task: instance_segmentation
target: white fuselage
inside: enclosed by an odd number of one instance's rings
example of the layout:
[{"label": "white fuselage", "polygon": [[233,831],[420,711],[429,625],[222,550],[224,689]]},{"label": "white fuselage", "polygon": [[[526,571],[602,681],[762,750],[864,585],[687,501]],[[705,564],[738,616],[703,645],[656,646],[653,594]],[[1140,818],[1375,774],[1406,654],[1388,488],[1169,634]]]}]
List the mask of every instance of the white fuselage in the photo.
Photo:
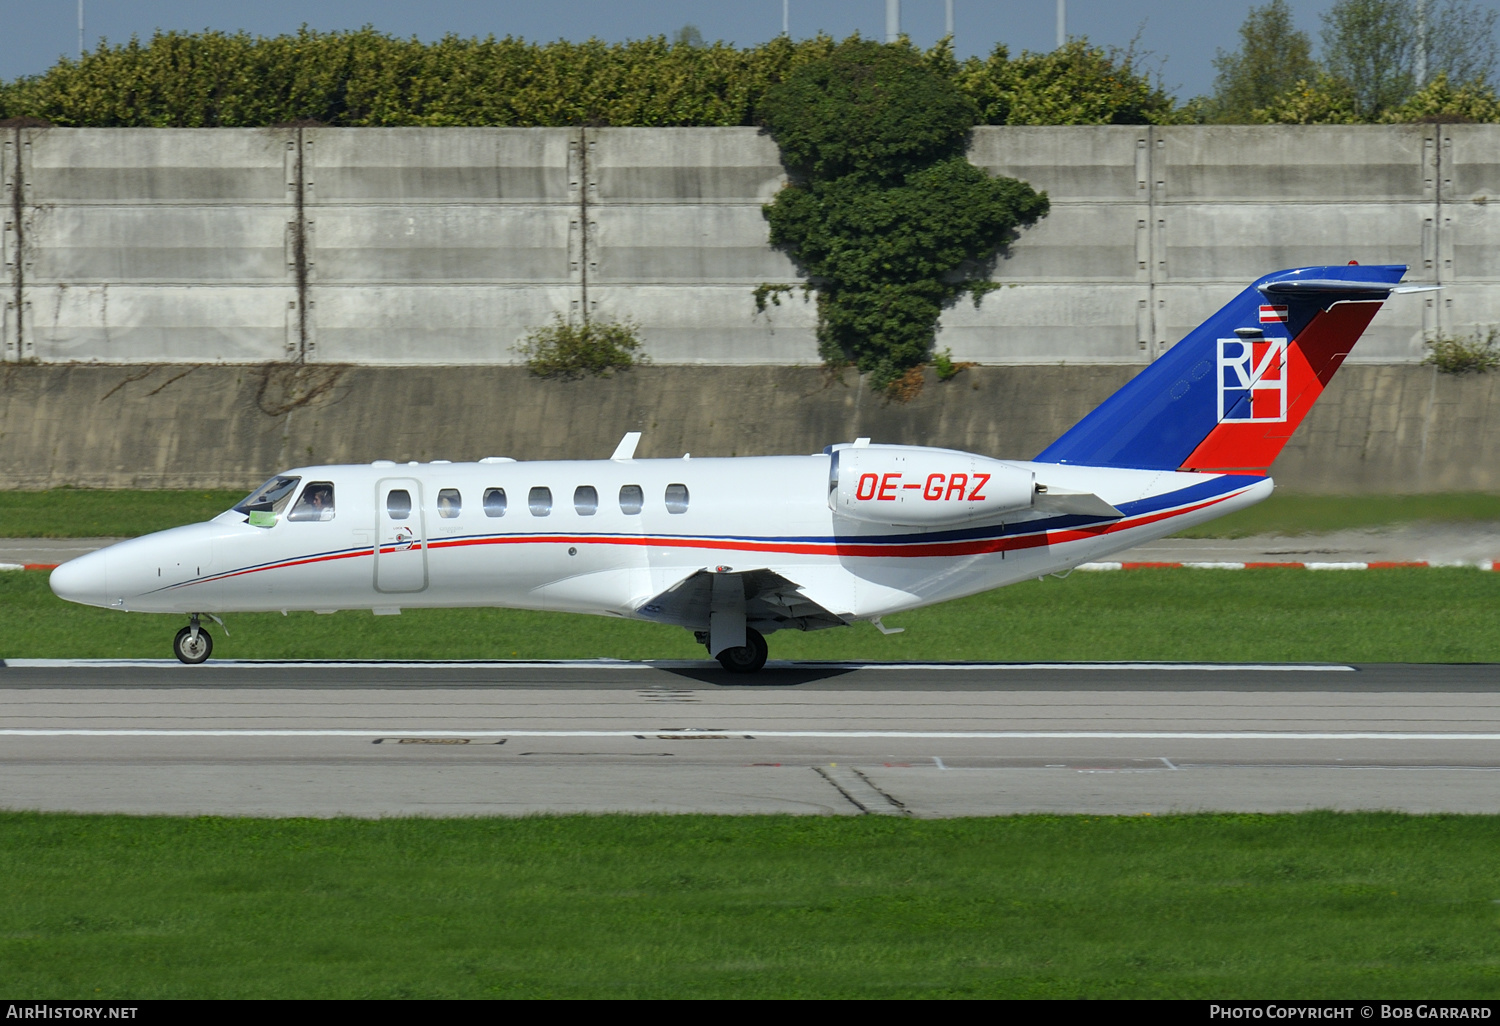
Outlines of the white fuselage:
[{"label": "white fuselage", "polygon": [[[806,598],[846,622],[870,619],[1071,568],[1254,503],[1273,490],[1265,478],[1012,462],[1052,490],[1095,494],[1123,514],[1111,519],[1026,509],[950,526],[892,526],[853,520],[830,508],[830,454],[703,459],[391,464],[302,467],[284,474],[298,479],[292,498],[316,481],[332,484],[332,513],[311,520],[288,517],[290,507],[258,519],[232,510],[212,520],[126,541],[65,564],[53,573],[53,590],[66,599],[120,610],[193,613],[487,606],[567,611],[658,620],[704,629],[705,616],[653,612],[652,599],[695,573],[768,569],[795,584]],[[393,517],[391,495],[404,490],[410,498],[410,512]],[[504,514],[484,496],[497,488],[505,493]],[[550,508],[533,501],[538,488],[550,491]],[[642,496],[638,512],[621,494]]]}]

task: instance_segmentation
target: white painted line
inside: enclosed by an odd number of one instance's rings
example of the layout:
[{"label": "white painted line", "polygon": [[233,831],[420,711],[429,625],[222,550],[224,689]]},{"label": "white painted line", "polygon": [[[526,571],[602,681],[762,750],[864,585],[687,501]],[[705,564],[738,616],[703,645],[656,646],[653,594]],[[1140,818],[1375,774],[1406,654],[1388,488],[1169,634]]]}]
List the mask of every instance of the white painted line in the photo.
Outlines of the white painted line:
[{"label": "white painted line", "polygon": [[1123,564],[1119,562],[1106,562],[1087,562],[1078,565],[1075,569],[1088,572],[1101,571],[1117,571],[1122,569]]},{"label": "white painted line", "polygon": [[[3,659],[0,666],[21,669],[80,668],[141,668],[168,669],[187,674],[203,674],[218,669],[297,669],[567,669],[618,670],[653,669],[717,669],[716,665],[705,660],[630,661],[609,659],[565,661],[417,661],[221,660],[191,667],[173,659]],[[942,663],[773,661],[767,664],[768,669],[912,671],[1098,670],[1304,672],[1356,672],[1354,667],[1344,664],[1131,662]]]},{"label": "white painted line", "polygon": [[15,571],[23,571],[25,568],[23,564],[4,563],[0,563],[0,572]]},{"label": "white painted line", "polygon": [[1308,562],[1303,564],[1304,568],[1310,570],[1368,570],[1368,564],[1364,562]]},{"label": "white painted line", "polygon": [[[1500,733],[1340,731],[912,731],[890,730],[765,730],[737,726],[713,730],[753,738],[909,739],[982,739],[1004,740],[1037,739],[1182,740],[1369,740],[1392,741],[1500,741]],[[0,728],[0,736],[27,737],[348,737],[477,737],[591,738],[657,736],[664,734],[660,726],[618,730],[432,730],[324,729],[76,728]]]},{"label": "white painted line", "polygon": [[1186,568],[1197,569],[1245,570],[1247,565],[1243,562],[1186,562],[1181,565]]},{"label": "white painted line", "polygon": [[948,769],[940,757],[934,756],[933,760],[937,768],[942,771],[946,771]]}]

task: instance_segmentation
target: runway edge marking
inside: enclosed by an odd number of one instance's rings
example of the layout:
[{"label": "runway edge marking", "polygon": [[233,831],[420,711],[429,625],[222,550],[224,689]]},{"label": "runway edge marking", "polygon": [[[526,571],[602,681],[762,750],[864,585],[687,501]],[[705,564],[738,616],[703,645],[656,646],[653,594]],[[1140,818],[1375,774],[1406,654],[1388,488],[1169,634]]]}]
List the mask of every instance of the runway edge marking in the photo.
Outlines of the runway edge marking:
[{"label": "runway edge marking", "polygon": [[[763,730],[738,725],[727,731],[750,739],[765,738],[1021,740],[1030,739],[1194,740],[1353,740],[1408,741],[1500,741],[1500,732],[1265,731],[989,731]],[[663,733],[659,726],[620,730],[432,730],[309,728],[305,729],[123,728],[0,728],[0,737],[356,737],[360,738],[447,737],[630,738]]]}]

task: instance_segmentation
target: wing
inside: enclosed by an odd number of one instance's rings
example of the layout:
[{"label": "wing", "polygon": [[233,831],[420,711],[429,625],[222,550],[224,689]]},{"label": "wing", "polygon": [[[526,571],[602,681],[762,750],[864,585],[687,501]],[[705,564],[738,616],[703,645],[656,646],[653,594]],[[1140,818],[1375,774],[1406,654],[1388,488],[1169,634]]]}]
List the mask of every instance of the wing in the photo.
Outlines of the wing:
[{"label": "wing", "polygon": [[765,634],[784,629],[811,630],[846,625],[851,620],[825,608],[804,594],[800,585],[768,567],[721,574],[706,568],[690,574],[637,608],[636,615],[644,619],[701,630],[709,629],[713,578],[728,576],[739,579],[745,593],[745,624]]}]

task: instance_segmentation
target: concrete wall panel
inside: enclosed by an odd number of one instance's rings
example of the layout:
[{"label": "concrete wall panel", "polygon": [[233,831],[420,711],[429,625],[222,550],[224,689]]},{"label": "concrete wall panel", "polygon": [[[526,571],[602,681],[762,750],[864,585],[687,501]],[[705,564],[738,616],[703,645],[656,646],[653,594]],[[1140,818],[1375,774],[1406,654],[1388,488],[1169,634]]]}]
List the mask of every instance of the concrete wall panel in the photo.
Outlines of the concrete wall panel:
[{"label": "concrete wall panel", "polygon": [[1068,285],[1021,284],[1000,289],[984,296],[978,309],[966,297],[943,313],[936,344],[938,349],[950,349],[955,360],[989,364],[1087,363],[1094,364],[1136,364],[1146,362],[1147,350],[1142,348],[1137,314],[1150,295],[1147,287],[1103,285],[1083,289]]},{"label": "concrete wall panel", "polygon": [[311,357],[320,362],[404,365],[442,363],[465,364],[511,364],[521,361],[513,347],[534,327],[549,323],[555,315],[568,315],[577,291],[564,286],[498,288],[485,286],[413,285],[407,287],[349,286],[316,289],[315,332]]},{"label": "concrete wall panel", "polygon": [[1076,127],[981,127],[974,130],[968,158],[996,175],[1019,178],[1040,191],[1046,191],[1052,203],[1146,202],[1146,150],[1149,130],[1134,126],[1080,126]]},{"label": "concrete wall panel", "polygon": [[311,141],[306,174],[316,201],[337,203],[375,201],[403,204],[487,202],[565,202],[570,194],[568,148],[578,133],[567,129],[466,128],[428,128],[336,129],[306,129],[304,138]]},{"label": "concrete wall panel", "polygon": [[665,287],[661,286],[603,286],[589,289],[592,311],[598,316],[633,319],[640,326],[646,355],[656,364],[752,365],[818,365],[815,302],[804,302],[799,291],[781,297],[781,306],[768,303],[765,311],[757,311],[749,289],[742,286]]},{"label": "concrete wall panel", "polygon": [[[813,359],[812,306],[799,302],[758,315],[749,296],[756,284],[796,281],[791,261],[770,247],[761,208],[786,181],[773,141],[755,129],[312,129],[255,130],[6,129],[0,173],[21,160],[24,216],[6,230],[5,358],[86,360],[233,359],[274,352],[309,360],[473,362],[506,359],[513,340],[557,311],[603,310],[637,320],[656,359],[712,363]],[[971,159],[1048,191],[1053,212],[997,260],[995,280],[1019,287],[992,294],[977,312],[965,300],[944,314],[938,345],[978,362],[1148,362],[1243,284],[1273,269],[1311,263],[1402,262],[1414,278],[1455,284],[1451,296],[1393,299],[1361,346],[1359,359],[1419,360],[1422,338],[1493,317],[1500,280],[1500,237],[1490,197],[1500,203],[1500,126],[979,127],[972,136]],[[210,286],[221,317],[211,323],[183,286]],[[104,295],[131,310],[124,325],[102,305]]]},{"label": "concrete wall panel", "polygon": [[590,177],[596,184],[596,197],[602,203],[740,203],[758,206],[771,201],[786,181],[777,146],[769,136],[752,129],[728,128],[661,128],[648,131],[604,128],[587,131]]},{"label": "concrete wall panel", "polygon": [[1425,139],[1434,137],[1433,126],[1181,126],[1153,130],[1161,152],[1152,174],[1164,184],[1157,195],[1161,202],[1254,202],[1278,204],[1292,202],[1408,202],[1434,198]]},{"label": "concrete wall panel", "polygon": [[602,205],[590,208],[590,217],[596,228],[590,247],[590,281],[650,284],[680,283],[693,285],[726,282],[742,283],[750,289],[763,282],[792,282],[797,276],[791,260],[767,244],[768,229],[759,206],[729,205],[682,206]]},{"label": "concrete wall panel", "polygon": [[1158,208],[1168,281],[1218,281],[1246,284],[1271,271],[1309,265],[1343,265],[1356,258],[1360,263],[1421,265],[1423,216],[1431,205],[1385,205],[1344,203],[1312,205],[1236,204],[1175,204]]},{"label": "concrete wall panel", "polygon": [[289,332],[295,335],[295,290],[287,286],[254,288],[205,286],[145,287],[126,285],[49,285],[30,289],[28,328],[33,357],[45,362],[101,362],[123,364],[179,363],[253,363],[288,359]]},{"label": "concrete wall panel", "polygon": [[23,133],[29,151],[25,158],[31,171],[31,202],[39,204],[119,204],[133,207],[145,204],[241,205],[258,203],[284,205],[290,196],[286,154],[294,132],[286,129],[67,129],[33,130]]},{"label": "concrete wall panel", "polygon": [[188,206],[70,206],[62,204],[37,208],[28,222],[27,248],[32,258],[27,280],[40,284],[137,283],[141,282],[206,283],[243,282],[284,283],[289,273],[286,212],[276,207]]},{"label": "concrete wall panel", "polygon": [[310,254],[312,279],[322,286],[348,283],[485,282],[501,285],[528,282],[568,282],[570,277],[566,207],[453,205],[347,206],[320,205],[312,219]]},{"label": "concrete wall panel", "polygon": [[1146,240],[1142,237],[1148,230],[1149,210],[1137,205],[1097,205],[1057,203],[1046,218],[1022,232],[997,263],[993,276],[998,281],[1099,282],[1132,282],[1148,280]]}]

